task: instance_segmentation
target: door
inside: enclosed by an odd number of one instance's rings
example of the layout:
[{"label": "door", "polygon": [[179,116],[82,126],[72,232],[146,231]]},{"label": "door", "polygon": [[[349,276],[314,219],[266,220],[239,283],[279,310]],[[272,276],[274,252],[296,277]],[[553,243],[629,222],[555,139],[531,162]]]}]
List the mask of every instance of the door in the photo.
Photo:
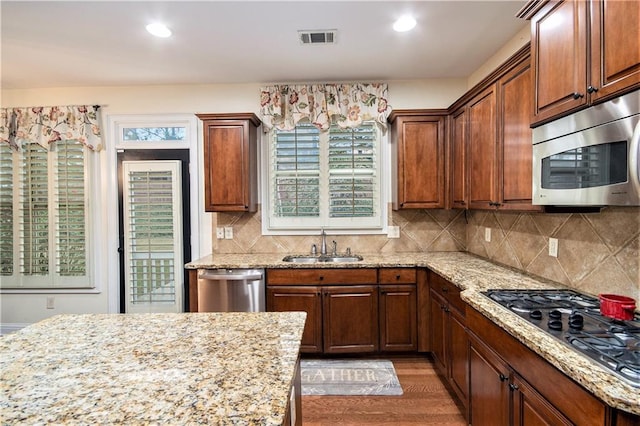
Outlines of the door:
[{"label": "door", "polygon": [[379,331],[378,324],[378,292],[377,285],[364,285],[360,286],[339,286],[323,287],[323,317],[324,353],[374,352],[378,350]]},{"label": "door", "polygon": [[301,352],[306,353],[322,353],[322,310],[321,287],[317,286],[271,286],[267,288],[267,305],[268,311],[282,312],[291,311],[303,311],[307,313],[307,319],[305,325],[301,342]]},{"label": "door", "polygon": [[131,313],[150,312],[183,312],[188,302],[185,295],[186,274],[183,265],[190,260],[190,246],[188,242],[190,233],[189,219],[188,150],[168,150],[164,151],[127,151],[118,154],[118,164],[120,207],[120,276],[121,312]]},{"label": "door", "polygon": [[488,209],[495,205],[497,198],[496,190],[497,174],[496,103],[497,99],[496,86],[492,85],[478,96],[469,106],[468,112],[469,116],[469,152],[469,209]]}]

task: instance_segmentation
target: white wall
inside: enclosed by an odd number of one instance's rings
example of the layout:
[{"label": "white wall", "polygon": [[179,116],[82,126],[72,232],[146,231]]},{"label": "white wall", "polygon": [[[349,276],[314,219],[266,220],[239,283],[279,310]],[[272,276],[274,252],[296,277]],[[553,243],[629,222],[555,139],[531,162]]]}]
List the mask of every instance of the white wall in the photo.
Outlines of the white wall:
[{"label": "white wall", "polygon": [[[106,126],[108,116],[118,114],[165,114],[186,113],[259,112],[259,84],[157,86],[60,88],[5,90],[0,91],[0,103],[2,107],[96,104],[102,105],[103,122]],[[103,313],[114,312],[112,293],[118,291],[104,284],[97,294],[55,294],[55,309],[46,309],[47,294],[0,294],[0,323],[5,331],[61,313]],[[464,79],[389,81],[389,102],[394,109],[447,108],[467,90],[468,81]],[[112,271],[103,268],[99,274],[117,274],[118,270]],[[114,282],[112,278],[101,276],[101,282]],[[114,169],[106,173],[115,173]]]}]

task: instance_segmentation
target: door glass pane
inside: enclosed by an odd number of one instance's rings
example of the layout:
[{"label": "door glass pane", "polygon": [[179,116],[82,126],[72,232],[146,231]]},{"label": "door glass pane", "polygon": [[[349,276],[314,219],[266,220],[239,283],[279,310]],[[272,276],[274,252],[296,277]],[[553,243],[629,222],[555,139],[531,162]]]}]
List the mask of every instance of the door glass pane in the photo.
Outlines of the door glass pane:
[{"label": "door glass pane", "polygon": [[122,162],[126,180],[124,187],[125,244],[127,304],[127,312],[145,311],[181,311],[182,270],[181,265],[182,241],[181,230],[180,161],[148,161],[146,162]]},{"label": "door glass pane", "polygon": [[186,136],[186,127],[127,127],[122,129],[122,137],[124,141],[184,141]]}]

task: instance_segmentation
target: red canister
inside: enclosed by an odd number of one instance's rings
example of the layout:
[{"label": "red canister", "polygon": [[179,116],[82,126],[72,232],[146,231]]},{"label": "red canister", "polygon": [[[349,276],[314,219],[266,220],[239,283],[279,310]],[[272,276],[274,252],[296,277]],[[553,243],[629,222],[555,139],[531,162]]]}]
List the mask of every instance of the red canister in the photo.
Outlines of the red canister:
[{"label": "red canister", "polygon": [[600,308],[601,314],[614,319],[621,320],[634,320],[634,313],[636,305],[635,299],[625,296],[610,294],[599,294],[600,304]]}]

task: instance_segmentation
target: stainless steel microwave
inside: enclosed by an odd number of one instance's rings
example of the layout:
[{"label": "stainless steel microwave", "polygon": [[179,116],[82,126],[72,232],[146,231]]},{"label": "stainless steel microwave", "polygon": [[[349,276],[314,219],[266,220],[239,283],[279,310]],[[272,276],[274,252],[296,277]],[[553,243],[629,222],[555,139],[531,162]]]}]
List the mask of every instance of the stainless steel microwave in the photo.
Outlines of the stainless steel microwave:
[{"label": "stainless steel microwave", "polygon": [[640,90],[592,107],[533,129],[533,204],[540,205],[569,206],[640,206]]}]

